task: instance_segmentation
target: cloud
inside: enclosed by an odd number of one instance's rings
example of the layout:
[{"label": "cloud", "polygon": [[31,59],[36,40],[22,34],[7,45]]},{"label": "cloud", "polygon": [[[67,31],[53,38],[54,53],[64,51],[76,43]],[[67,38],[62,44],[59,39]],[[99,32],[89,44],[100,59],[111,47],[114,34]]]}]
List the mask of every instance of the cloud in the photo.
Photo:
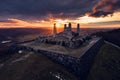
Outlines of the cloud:
[{"label": "cloud", "polygon": [[6,16],[12,16],[12,18],[24,19],[28,20],[37,19],[42,19],[47,20],[52,17],[53,18],[60,18],[64,19],[67,18],[71,19],[76,18],[80,16],[83,16],[86,12],[91,11],[92,8],[97,1],[98,0],[3,0],[1,1],[0,2],[0,15],[4,16],[8,15]]},{"label": "cloud", "polygon": [[93,7],[93,11],[91,13],[87,13],[88,16],[95,17],[104,17],[108,15],[111,15],[111,17],[113,13],[120,10],[120,0],[99,0],[97,4]]},{"label": "cloud", "polygon": [[104,21],[106,22],[101,22],[91,23],[87,24],[93,26],[98,26],[99,24],[99,26],[103,25],[101,26],[106,25],[120,25],[120,21]]},{"label": "cloud", "polygon": [[[64,21],[67,20],[73,22],[78,19],[82,16],[84,16],[86,13],[91,12],[87,15],[94,17],[104,17],[115,12],[119,11],[120,9],[120,0],[1,0],[0,3],[0,22],[9,23],[14,23],[18,25],[23,24],[21,25],[25,24],[25,26],[30,25],[31,25],[30,23],[35,21],[42,21],[42,20],[47,22],[59,20],[59,19]],[[85,23],[87,20],[86,18],[84,21]],[[93,21],[91,20],[89,18],[88,21]],[[39,25],[37,24],[36,24],[37,26]],[[25,22],[20,22],[23,21]],[[79,21],[80,23],[80,20]]]},{"label": "cloud", "polygon": [[0,19],[0,23],[15,23],[17,22],[10,19]]}]

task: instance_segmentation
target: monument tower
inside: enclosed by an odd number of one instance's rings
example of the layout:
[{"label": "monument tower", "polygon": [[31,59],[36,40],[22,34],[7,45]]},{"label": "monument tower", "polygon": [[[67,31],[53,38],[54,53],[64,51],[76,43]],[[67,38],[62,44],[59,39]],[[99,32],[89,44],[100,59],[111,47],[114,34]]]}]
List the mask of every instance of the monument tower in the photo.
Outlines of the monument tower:
[{"label": "monument tower", "polygon": [[53,32],[53,37],[56,37],[57,31],[56,27],[56,23],[54,23]]},{"label": "monument tower", "polygon": [[79,36],[80,36],[80,24],[78,22],[77,26],[77,30],[76,31]]},{"label": "monument tower", "polygon": [[65,25],[64,23],[64,31],[66,31],[67,27],[66,23]]},{"label": "monument tower", "polygon": [[70,22],[68,25],[69,31],[72,31],[72,28],[71,30],[72,26]]}]

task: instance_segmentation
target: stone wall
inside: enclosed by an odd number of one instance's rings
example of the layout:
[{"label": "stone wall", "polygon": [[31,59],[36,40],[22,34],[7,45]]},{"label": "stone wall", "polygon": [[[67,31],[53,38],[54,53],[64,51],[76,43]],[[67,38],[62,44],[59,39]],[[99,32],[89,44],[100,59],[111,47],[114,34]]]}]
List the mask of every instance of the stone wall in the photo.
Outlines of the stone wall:
[{"label": "stone wall", "polygon": [[79,62],[80,66],[79,64],[80,72],[81,73],[76,75],[79,76],[80,79],[82,80],[86,80],[87,77],[89,73],[89,71],[91,68],[94,62],[95,58],[97,54],[100,49],[100,47],[104,44],[104,40],[102,38],[90,48],[80,59],[80,64]]},{"label": "stone wall", "polygon": [[[65,41],[67,40],[57,40],[54,38],[50,39],[52,38],[46,37],[42,37],[36,38],[35,42],[38,43],[44,43],[56,45],[56,44],[59,45],[64,46],[69,48],[73,48],[71,49],[76,48],[77,48],[81,46],[81,45],[87,41],[88,41],[92,38],[91,37],[90,35],[85,35],[87,36],[81,37],[79,35],[79,39],[77,36],[78,39],[75,38],[74,40],[74,36],[69,42],[69,40]],[[62,37],[63,37],[63,36],[62,35]]]},{"label": "stone wall", "polygon": [[29,47],[22,46],[16,45],[14,45],[13,49],[12,47],[13,51],[24,50],[34,51],[36,54],[36,52],[46,56],[50,59],[56,63],[63,65],[67,70],[71,72],[76,76],[78,77],[78,79],[82,80],[86,80],[86,78],[93,63],[94,59],[96,55],[103,43],[103,39],[102,38],[96,43],[87,51],[86,52],[81,58],[77,58],[66,55],[53,52],[42,50],[38,49],[40,50],[35,50]]}]

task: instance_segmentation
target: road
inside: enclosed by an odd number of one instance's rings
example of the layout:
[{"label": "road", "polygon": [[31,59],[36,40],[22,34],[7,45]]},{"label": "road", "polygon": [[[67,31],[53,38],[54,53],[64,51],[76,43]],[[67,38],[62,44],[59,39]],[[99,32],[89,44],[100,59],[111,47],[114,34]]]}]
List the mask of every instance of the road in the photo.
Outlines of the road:
[{"label": "road", "polygon": [[120,47],[115,44],[112,43],[108,41],[104,41],[104,42],[113,46],[119,49],[120,51]]}]

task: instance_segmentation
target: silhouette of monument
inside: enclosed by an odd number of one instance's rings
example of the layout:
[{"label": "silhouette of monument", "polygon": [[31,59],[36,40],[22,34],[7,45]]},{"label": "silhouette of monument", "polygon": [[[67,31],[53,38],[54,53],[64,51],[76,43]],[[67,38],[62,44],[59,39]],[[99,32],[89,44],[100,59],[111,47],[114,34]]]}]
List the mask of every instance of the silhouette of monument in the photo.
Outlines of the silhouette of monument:
[{"label": "silhouette of monument", "polygon": [[64,30],[62,32],[58,33],[57,32],[56,24],[54,24],[53,29],[53,35],[52,36],[44,37],[40,37],[36,39],[36,42],[40,43],[44,43],[56,45],[59,45],[71,48],[75,48],[80,47],[84,42],[85,44],[85,41],[90,39],[91,38],[90,35],[82,36],[80,34],[80,24],[77,24],[76,30],[74,33],[72,30],[72,24],[70,23],[68,24],[64,24]]},{"label": "silhouette of monument", "polygon": [[76,31],[79,36],[80,36],[80,24],[78,22]]},{"label": "silhouette of monument", "polygon": [[72,29],[72,24],[70,22],[67,26],[67,24],[64,24],[64,28],[63,32],[61,32],[57,34],[56,28],[56,24],[54,24],[53,37],[57,37],[57,36],[61,37],[65,37],[66,38],[71,39],[76,36],[80,36],[80,24],[77,24],[76,32],[73,32]]},{"label": "silhouette of monument", "polygon": [[56,23],[54,24],[53,33],[53,37],[56,37],[57,32],[56,27]]}]

